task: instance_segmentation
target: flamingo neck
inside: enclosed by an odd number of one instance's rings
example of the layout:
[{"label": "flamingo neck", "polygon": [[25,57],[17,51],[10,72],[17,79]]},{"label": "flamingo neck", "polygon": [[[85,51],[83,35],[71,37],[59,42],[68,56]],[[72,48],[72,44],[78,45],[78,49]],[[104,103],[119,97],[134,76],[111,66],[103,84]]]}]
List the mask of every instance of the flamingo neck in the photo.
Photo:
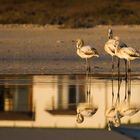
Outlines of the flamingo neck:
[{"label": "flamingo neck", "polygon": [[112,29],[109,29],[108,32],[108,37],[109,39],[113,39],[113,33]]},{"label": "flamingo neck", "polygon": [[76,45],[76,46],[79,51],[82,46],[79,44]]},{"label": "flamingo neck", "polygon": [[82,40],[78,42],[77,43],[76,45],[77,49],[81,49],[81,48],[84,44],[84,42]]},{"label": "flamingo neck", "polygon": [[119,42],[120,41],[116,40],[115,45],[115,55],[117,56],[121,55],[120,54]]}]

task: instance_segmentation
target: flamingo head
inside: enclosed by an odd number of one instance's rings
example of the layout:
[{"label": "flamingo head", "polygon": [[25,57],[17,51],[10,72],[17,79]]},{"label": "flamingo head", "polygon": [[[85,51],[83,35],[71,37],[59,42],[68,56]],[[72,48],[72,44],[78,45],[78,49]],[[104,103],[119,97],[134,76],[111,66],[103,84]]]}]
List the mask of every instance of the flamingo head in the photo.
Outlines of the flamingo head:
[{"label": "flamingo head", "polygon": [[84,116],[82,114],[78,113],[77,115],[76,122],[78,123],[82,123],[84,120]]},{"label": "flamingo head", "polygon": [[120,118],[122,117],[119,112],[120,111],[117,111],[115,117],[114,115],[113,124],[115,127],[119,127],[121,125],[121,121]]},{"label": "flamingo head", "polygon": [[81,39],[76,39],[76,45],[77,49],[79,49],[84,45],[84,41]]},{"label": "flamingo head", "polygon": [[108,31],[108,38],[111,39],[113,38],[113,32],[111,28],[109,28]]}]

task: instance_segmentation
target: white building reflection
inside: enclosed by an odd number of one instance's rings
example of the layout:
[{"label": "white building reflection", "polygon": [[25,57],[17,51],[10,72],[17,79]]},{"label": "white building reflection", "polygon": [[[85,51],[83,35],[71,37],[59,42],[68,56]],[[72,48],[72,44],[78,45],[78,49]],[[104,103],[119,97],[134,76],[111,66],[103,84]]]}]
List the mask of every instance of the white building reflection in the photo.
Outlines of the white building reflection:
[{"label": "white building reflection", "polygon": [[[105,114],[106,110],[111,106],[111,93],[112,88],[111,84],[111,80],[102,79],[96,78],[92,78],[91,82],[91,86],[92,102],[94,105],[98,106],[98,110],[93,116],[89,118],[85,118],[84,122],[79,125],[76,121],[76,106],[80,103],[86,101],[86,81],[84,75],[44,75],[34,75],[36,76],[12,77],[2,77],[0,81],[0,126],[23,127],[61,127],[84,128],[105,128],[107,124],[107,120]],[[132,87],[131,102],[135,104],[140,104],[139,98],[140,98],[139,90],[140,80],[132,80]],[[125,117],[122,121],[123,124],[140,123],[140,111],[132,117]],[[122,101],[124,97],[124,82],[122,82],[120,94]],[[114,84],[115,92],[115,96],[117,93],[117,80]]]}]

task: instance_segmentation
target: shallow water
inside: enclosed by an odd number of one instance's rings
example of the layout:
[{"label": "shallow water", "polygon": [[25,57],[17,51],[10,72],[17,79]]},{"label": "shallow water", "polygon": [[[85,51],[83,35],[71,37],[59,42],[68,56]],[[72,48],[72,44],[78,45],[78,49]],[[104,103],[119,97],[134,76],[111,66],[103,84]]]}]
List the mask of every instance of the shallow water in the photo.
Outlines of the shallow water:
[{"label": "shallow water", "polygon": [[[88,77],[84,75],[14,75],[8,76],[0,76],[0,126],[6,126],[42,127],[58,127],[87,128],[105,128],[107,125],[108,119],[106,115],[107,110],[113,106],[118,106],[122,108],[129,108],[140,107],[140,102],[139,100],[140,96],[139,92],[140,84],[140,76],[132,76],[131,87],[131,92],[129,88],[129,96],[127,90],[127,96],[125,100],[125,81],[123,76],[120,86],[120,91],[118,91],[118,81],[116,76],[114,79],[113,85],[114,95],[114,99],[112,96],[112,87],[111,76],[104,76],[96,77],[92,75]],[[97,109],[92,116],[84,116],[84,121],[80,124],[76,122],[77,107],[81,104],[88,104],[92,105],[92,107]],[[137,112],[131,115],[127,115],[121,118],[121,125],[128,124],[140,124],[140,111]],[[112,104],[112,99],[114,100]]]}]

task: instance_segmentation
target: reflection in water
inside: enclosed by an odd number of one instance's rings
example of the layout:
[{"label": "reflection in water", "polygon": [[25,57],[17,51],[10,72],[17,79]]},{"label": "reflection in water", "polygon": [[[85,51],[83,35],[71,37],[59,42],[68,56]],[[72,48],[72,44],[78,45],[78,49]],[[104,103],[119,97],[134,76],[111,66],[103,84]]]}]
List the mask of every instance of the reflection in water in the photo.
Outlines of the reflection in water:
[{"label": "reflection in water", "polygon": [[32,94],[31,89],[32,91],[32,85],[28,85],[26,79],[22,79],[22,77],[20,77],[20,79],[17,77],[1,77],[0,82],[0,119],[4,119],[7,120],[11,119],[16,120],[16,119],[18,120],[23,119],[27,120],[32,119]]},{"label": "reflection in water", "polygon": [[[113,81],[114,85],[114,102],[112,105],[112,87],[110,79],[105,77],[101,78],[97,78],[93,77],[88,78],[89,82],[88,83],[85,75],[45,75],[23,76],[4,76],[0,78],[0,126],[10,126],[47,127],[78,127],[105,128],[110,121],[110,125],[115,120],[118,124],[123,124],[140,123],[139,98],[139,89],[140,81],[137,77],[133,77],[132,85],[131,90],[131,102],[128,102],[128,95],[125,99],[125,81],[121,81],[121,87],[119,93],[120,102],[117,101],[118,96],[117,95],[118,85],[116,80]],[[86,118],[84,122],[80,124],[76,122],[76,116],[79,112],[84,116],[92,116]],[[90,111],[81,113],[82,108],[86,108]],[[114,117],[110,117],[111,116],[114,112]],[[109,117],[105,115],[107,114],[111,115]],[[110,106],[112,108],[109,110]]]},{"label": "reflection in water", "polygon": [[98,108],[98,107],[94,105],[92,101],[93,101],[93,94],[91,92],[91,76],[90,69],[87,69],[86,74],[86,80],[85,87],[86,85],[85,89],[86,88],[85,94],[87,95],[86,102],[82,103],[79,103],[77,106],[77,117],[76,119],[77,123],[82,123],[84,121],[84,117],[91,117],[97,112]]},{"label": "reflection in water", "polygon": [[[130,67],[128,67],[128,72],[127,70],[127,66],[125,72],[126,70],[125,78],[124,78],[125,80],[124,93],[122,91],[121,94],[124,94],[124,99],[123,98],[120,102],[120,93],[121,85],[123,78],[124,77],[120,77],[120,70],[118,66],[118,87],[116,100],[114,102],[114,88],[113,90],[114,85],[112,81],[112,103],[111,107],[108,108],[106,112],[106,113],[108,128],[109,132],[111,129],[111,127],[117,127],[121,125],[121,119],[128,116],[130,117],[136,114],[140,109],[140,105],[133,104],[129,101],[131,101],[131,80]],[[118,63],[119,65],[119,60]]]},{"label": "reflection in water", "polygon": [[77,107],[77,120],[76,118],[77,123],[82,123],[84,121],[84,117],[91,117],[97,112],[98,108],[93,105],[93,104],[85,102],[86,103],[79,103]]}]

